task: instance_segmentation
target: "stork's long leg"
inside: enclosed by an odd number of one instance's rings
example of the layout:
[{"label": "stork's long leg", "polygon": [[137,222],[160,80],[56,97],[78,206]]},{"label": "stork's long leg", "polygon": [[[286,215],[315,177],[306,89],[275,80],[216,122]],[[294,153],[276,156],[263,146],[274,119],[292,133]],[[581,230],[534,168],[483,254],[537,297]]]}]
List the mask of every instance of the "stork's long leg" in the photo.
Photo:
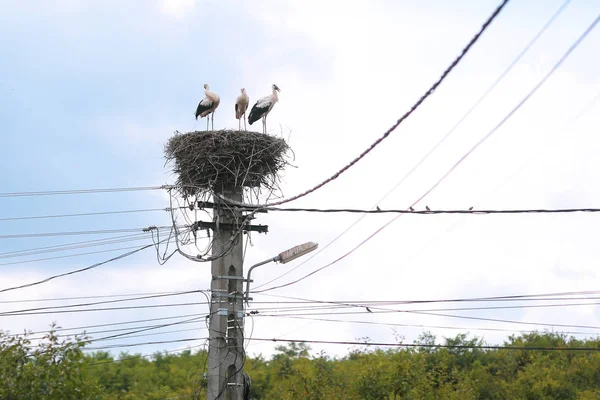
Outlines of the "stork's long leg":
[{"label": "stork's long leg", "polygon": [[244,130],[247,131],[246,122],[246,118],[245,111],[242,117],[244,121]]},{"label": "stork's long leg", "polygon": [[210,130],[209,129],[209,123],[210,115],[208,115],[207,118],[207,126],[206,131]]},{"label": "stork's long leg", "polygon": [[214,110],[212,113],[211,121],[211,125],[213,132],[214,130]]}]

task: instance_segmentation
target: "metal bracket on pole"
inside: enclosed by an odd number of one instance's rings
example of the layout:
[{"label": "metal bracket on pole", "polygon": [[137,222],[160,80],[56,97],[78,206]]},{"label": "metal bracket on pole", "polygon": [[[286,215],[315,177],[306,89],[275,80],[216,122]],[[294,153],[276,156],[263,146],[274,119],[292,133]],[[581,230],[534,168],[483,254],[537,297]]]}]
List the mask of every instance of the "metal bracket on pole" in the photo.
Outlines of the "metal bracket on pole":
[{"label": "metal bracket on pole", "polygon": [[[255,225],[245,224],[241,226],[237,224],[223,223],[219,223],[219,228],[232,231],[236,231],[241,228],[244,232],[255,231],[261,233],[268,233],[268,225]],[[214,222],[197,221],[190,227],[194,230],[199,230],[210,229],[214,230],[217,229],[216,223]]]},{"label": "metal bracket on pole", "polygon": [[[215,206],[219,206],[218,205],[212,202],[202,201],[198,201],[197,204],[198,207],[203,209],[206,208],[215,208]],[[262,209],[258,209],[250,207],[236,207],[241,210],[246,211],[254,211],[260,213],[267,213],[268,211],[269,210]]]},{"label": "metal bracket on pole", "polygon": [[[236,280],[240,280],[245,282],[248,280],[243,277],[237,276],[219,275],[217,276],[213,276],[212,278],[213,280],[218,279],[223,279]],[[250,282],[253,282],[251,279]]]},{"label": "metal bracket on pole", "polygon": [[213,296],[216,297],[224,298],[237,299],[244,299],[244,294],[240,293],[232,294],[226,294],[214,293]]}]

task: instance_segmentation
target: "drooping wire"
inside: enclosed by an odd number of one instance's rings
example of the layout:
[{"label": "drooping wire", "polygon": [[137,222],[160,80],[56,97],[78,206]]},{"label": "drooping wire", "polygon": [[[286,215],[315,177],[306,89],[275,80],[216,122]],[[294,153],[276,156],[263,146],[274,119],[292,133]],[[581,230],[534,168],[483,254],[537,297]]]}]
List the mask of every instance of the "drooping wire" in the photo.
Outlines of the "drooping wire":
[{"label": "drooping wire", "polygon": [[[410,206],[413,207],[427,196],[441,184],[460,164],[482,144],[494,134],[517,111],[525,104],[562,64],[596,26],[600,20],[600,14],[595,19],[555,64],[551,69],[528,93],[510,112],[501,119],[499,123],[474,145],[432,186]],[[306,275],[291,282],[261,290],[255,292],[258,293],[278,289],[292,285],[301,281],[337,263],[351,254],[404,214],[400,214],[390,220],[362,241],[348,252],[322,267],[319,268]],[[289,270],[286,274],[291,272],[298,267]]]},{"label": "drooping wire", "polygon": [[[433,84],[405,114],[401,117],[380,137],[358,156],[331,176],[310,189],[289,198],[259,205],[261,207],[275,206],[291,202],[301,198],[321,188],[332,181],[336,179],[343,173],[353,166],[368,154],[385,139],[405,120],[430,96],[447,77],[450,73],[466,55],[473,46],[510,0],[503,0],[502,2],[485,22],[480,29],[464,48],[461,53],[450,65],[443,73],[439,79]],[[238,202],[218,196],[223,201],[233,205],[246,206],[246,204]]]},{"label": "drooping wire", "polygon": [[71,271],[59,274],[53,275],[47,278],[37,281],[25,284],[7,288],[0,289],[0,293],[21,289],[38,285],[48,282],[55,279],[79,273],[87,271],[93,269],[111,262],[119,260],[130,256],[151,247],[156,246],[153,244],[148,244],[150,245],[143,246],[139,248],[120,255],[101,262],[96,263],[86,267]]},{"label": "drooping wire", "polygon": [[[519,54],[494,82],[473,105],[442,138],[435,145],[428,153],[423,156],[413,168],[409,171],[390,189],[370,208],[373,209],[386,198],[391,194],[407,179],[411,176],[413,172],[421,166],[455,131],[467,118],[483,101],[504,78],[537,41],[542,35],[552,24],[563,11],[571,0],[567,0],[561,6],[522,50]],[[277,280],[310,261],[340,239],[363,219],[365,218],[366,214],[360,217],[328,243],[320,248],[317,252],[302,262],[293,269],[267,282],[255,287],[256,290]]]}]

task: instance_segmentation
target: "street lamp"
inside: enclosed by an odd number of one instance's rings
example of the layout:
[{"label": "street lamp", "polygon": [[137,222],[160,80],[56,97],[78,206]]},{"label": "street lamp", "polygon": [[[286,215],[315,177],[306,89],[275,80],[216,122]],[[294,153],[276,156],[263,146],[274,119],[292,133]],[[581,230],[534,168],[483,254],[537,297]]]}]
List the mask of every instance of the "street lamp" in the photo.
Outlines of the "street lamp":
[{"label": "street lamp", "polygon": [[246,304],[248,304],[249,296],[249,287],[251,282],[250,278],[252,270],[257,267],[271,262],[279,262],[284,264],[302,256],[313,251],[318,247],[318,243],[312,242],[308,242],[303,244],[293,247],[287,250],[272,258],[263,261],[256,264],[249,268],[247,277],[246,282],[246,297],[245,295]]}]

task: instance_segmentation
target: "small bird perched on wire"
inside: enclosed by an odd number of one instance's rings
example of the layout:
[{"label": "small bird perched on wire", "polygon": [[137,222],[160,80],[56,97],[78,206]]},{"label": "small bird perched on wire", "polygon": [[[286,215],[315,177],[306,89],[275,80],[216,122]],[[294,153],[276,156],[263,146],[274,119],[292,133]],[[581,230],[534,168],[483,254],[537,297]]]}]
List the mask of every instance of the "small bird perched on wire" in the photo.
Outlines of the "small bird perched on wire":
[{"label": "small bird perched on wire", "polygon": [[241,119],[243,116],[244,122],[244,127],[246,131],[246,123],[245,114],[248,107],[249,102],[249,98],[244,87],[241,90],[241,94],[237,97],[235,105],[235,113],[236,117],[239,121],[239,130],[241,130]]},{"label": "small bird perched on wire", "polygon": [[425,207],[427,211],[430,211],[430,208],[426,205]]},{"label": "small bird perched on wire", "polygon": [[198,117],[202,118],[207,116],[207,130],[208,132],[210,114],[212,114],[212,128],[214,131],[214,113],[220,102],[219,96],[215,93],[209,90],[209,84],[204,84],[205,93],[205,97],[198,105],[195,115],[196,121]]},{"label": "small bird perched on wire", "polygon": [[263,128],[263,133],[266,134],[266,118],[278,100],[278,94],[277,94],[280,90],[274,83],[272,86],[272,94],[259,99],[252,108],[248,117],[248,123],[251,125],[258,120],[262,118]]}]

